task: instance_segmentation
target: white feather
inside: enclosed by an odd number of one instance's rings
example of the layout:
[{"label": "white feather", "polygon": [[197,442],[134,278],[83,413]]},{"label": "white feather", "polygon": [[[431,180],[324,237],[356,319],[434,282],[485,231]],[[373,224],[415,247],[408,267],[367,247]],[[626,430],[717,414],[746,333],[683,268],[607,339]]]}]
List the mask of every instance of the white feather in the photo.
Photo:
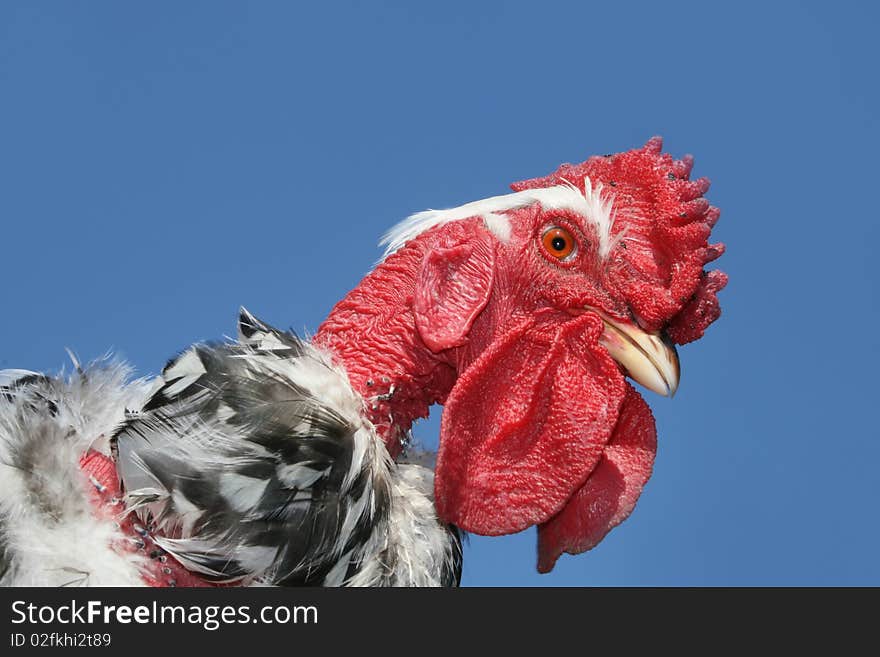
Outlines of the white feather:
[{"label": "white feather", "polygon": [[[54,414],[36,411],[28,389],[18,391],[9,399],[0,404],[0,525],[8,568],[0,579],[2,586],[54,586],[77,585],[100,586],[143,586],[140,574],[145,560],[138,555],[115,549],[128,539],[119,529],[112,514],[95,514],[88,494],[89,480],[79,467],[79,459],[91,447],[106,448],[106,439],[125,418],[123,409],[139,406],[144,397],[143,382],[126,383],[128,371],[123,365],[109,364],[88,369],[87,376],[74,375],[70,380],[54,379],[51,383],[41,384],[40,393],[51,397],[58,407]],[[40,467],[15,467],[24,458]]]},{"label": "white feather", "polygon": [[316,470],[311,468],[308,463],[297,463],[277,467],[277,476],[282,483],[287,486],[298,489],[307,488],[313,485],[317,480],[326,475],[327,470]]},{"label": "white feather", "polygon": [[20,369],[5,369],[0,371],[0,387],[5,386],[10,386],[17,380],[29,376],[38,376],[40,375],[36,372]]},{"label": "white feather", "polygon": [[382,238],[381,245],[386,246],[383,259],[396,251],[413,238],[436,226],[473,217],[481,217],[491,231],[503,241],[509,236],[509,223],[506,229],[498,220],[508,211],[538,203],[546,210],[567,210],[577,213],[589,224],[593,225],[599,241],[599,255],[604,258],[610,252],[613,242],[611,231],[613,223],[612,199],[602,196],[603,187],[600,183],[594,188],[589,178],[584,179],[585,194],[573,184],[565,184],[546,188],[531,189],[472,202],[447,210],[428,210],[414,214],[394,227]]},{"label": "white feather", "polygon": [[269,481],[268,479],[260,479],[246,476],[233,472],[226,472],[221,475],[220,482],[220,492],[233,508],[239,511],[244,512],[255,507],[264,493]]}]

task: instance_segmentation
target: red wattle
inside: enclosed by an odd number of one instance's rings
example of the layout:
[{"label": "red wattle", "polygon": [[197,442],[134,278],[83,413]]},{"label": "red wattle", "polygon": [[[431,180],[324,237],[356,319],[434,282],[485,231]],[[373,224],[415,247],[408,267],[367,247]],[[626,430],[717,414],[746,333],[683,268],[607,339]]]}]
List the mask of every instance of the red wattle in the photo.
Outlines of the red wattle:
[{"label": "red wattle", "polygon": [[550,572],[563,552],[578,554],[596,546],[608,532],[629,516],[651,474],[657,445],[654,418],[646,402],[630,385],[626,383],[626,393],[613,435],[604,450],[604,456],[586,482],[558,514],[540,526],[538,533],[538,571],[544,573]]},{"label": "red wattle", "polygon": [[505,333],[464,370],[450,394],[444,410],[435,480],[435,503],[441,518],[471,532],[489,536],[512,533],[542,522],[556,514],[593,471],[614,428],[625,387],[623,376],[605,349],[597,345],[604,323],[592,313],[564,321],[555,316],[544,321],[532,317]]}]

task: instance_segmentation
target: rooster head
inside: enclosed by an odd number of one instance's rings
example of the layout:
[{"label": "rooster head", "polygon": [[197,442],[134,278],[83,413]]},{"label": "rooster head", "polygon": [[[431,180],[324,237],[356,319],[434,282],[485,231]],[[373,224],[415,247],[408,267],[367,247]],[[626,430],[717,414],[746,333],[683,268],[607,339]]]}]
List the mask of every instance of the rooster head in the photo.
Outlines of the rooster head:
[{"label": "rooster head", "polygon": [[[537,524],[539,535],[539,571],[549,571],[563,552],[578,553],[590,549],[630,514],[652,470],[656,444],[655,424],[649,408],[627,377],[662,395],[674,395],[680,378],[676,346],[699,338],[720,313],[716,293],[726,284],[726,275],[703,267],[723,253],[723,246],[707,242],[720,213],[704,199],[708,179],[689,180],[692,158],[677,160],[661,152],[662,141],[656,137],[639,149],[560,166],[552,175],[512,184],[513,192],[447,210],[418,213],[388,234],[386,258],[362,286],[385,291],[378,295],[361,291],[339,305],[322,331],[329,333],[356,320],[373,327],[370,344],[392,344],[383,362],[400,396],[379,408],[378,415],[407,419],[424,413],[406,408],[422,392],[424,403],[445,403],[435,478],[435,504],[441,519],[481,535],[507,535]],[[362,385],[374,384],[376,365],[369,357],[353,355],[347,341],[327,339]],[[375,316],[377,302],[394,307],[393,315]]]}]

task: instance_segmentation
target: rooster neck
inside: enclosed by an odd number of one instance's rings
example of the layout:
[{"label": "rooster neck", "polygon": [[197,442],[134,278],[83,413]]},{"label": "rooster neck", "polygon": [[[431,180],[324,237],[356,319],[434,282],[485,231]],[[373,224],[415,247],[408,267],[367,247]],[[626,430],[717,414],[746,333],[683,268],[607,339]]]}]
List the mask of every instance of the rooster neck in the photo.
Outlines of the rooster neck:
[{"label": "rooster neck", "polygon": [[408,432],[414,420],[427,417],[431,404],[444,402],[457,378],[453,353],[435,354],[426,347],[416,330],[412,307],[419,267],[429,246],[416,239],[411,246],[388,257],[353,290],[335,306],[314,337],[315,344],[330,351],[347,372],[353,387],[363,397],[365,404],[364,415],[373,423],[393,458],[397,457],[405,444]]}]

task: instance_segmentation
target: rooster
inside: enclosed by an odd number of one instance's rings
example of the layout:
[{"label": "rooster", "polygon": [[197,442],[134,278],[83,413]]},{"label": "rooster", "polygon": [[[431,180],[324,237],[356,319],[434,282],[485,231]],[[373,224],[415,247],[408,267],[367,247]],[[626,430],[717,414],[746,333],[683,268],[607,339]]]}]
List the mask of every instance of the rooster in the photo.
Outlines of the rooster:
[{"label": "rooster", "polygon": [[[236,342],[195,344],[171,360],[156,379],[132,379],[124,364],[102,361],[63,377],[9,369],[0,377],[0,582],[5,585],[298,585],[403,586],[458,585],[462,564],[461,532],[500,536],[538,526],[538,571],[549,572],[562,554],[588,551],[630,514],[652,470],[656,444],[655,424],[648,406],[626,377],[662,395],[673,396],[679,383],[678,345],[698,339],[721,313],[716,294],[727,283],[724,273],[703,270],[724,248],[707,240],[720,213],[703,198],[710,182],[689,179],[693,159],[669,157],[656,137],[639,149],[560,166],[552,175],[512,184],[512,192],[450,209],[417,213],[387,233],[382,261],[333,310],[310,341],[271,326],[242,309]],[[436,402],[445,405],[434,471],[410,458],[410,426]]]}]

